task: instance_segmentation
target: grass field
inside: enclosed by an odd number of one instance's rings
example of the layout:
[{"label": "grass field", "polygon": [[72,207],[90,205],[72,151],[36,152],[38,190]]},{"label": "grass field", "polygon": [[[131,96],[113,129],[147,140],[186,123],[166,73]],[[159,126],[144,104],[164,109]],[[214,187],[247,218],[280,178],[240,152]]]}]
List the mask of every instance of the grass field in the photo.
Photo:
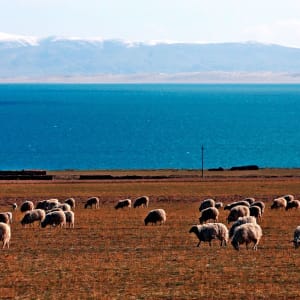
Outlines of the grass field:
[{"label": "grass field", "polygon": [[[19,211],[15,212],[10,249],[0,250],[0,271],[0,299],[179,299],[300,299],[299,283],[300,279],[300,250],[294,250],[290,241],[295,227],[300,224],[300,211],[270,210],[271,200],[277,196],[290,193],[300,197],[300,177],[280,177],[268,178],[236,178],[224,177],[215,180],[111,181],[75,182],[63,181],[39,182],[0,182],[0,211],[10,211],[9,204],[17,201],[19,204],[26,199],[36,201],[42,199],[56,197],[62,200],[72,195],[77,201],[75,229],[44,228],[22,228],[20,222],[22,215]],[[263,237],[258,247],[258,251],[246,250],[243,245],[240,252],[235,251],[230,244],[225,248],[221,248],[216,240],[211,248],[205,243],[198,248],[196,235],[187,233],[192,225],[198,223],[199,213],[198,209],[200,201],[208,197],[227,203],[249,196],[253,196],[266,202],[267,207],[262,221]],[[115,210],[114,205],[119,198],[133,198],[142,195],[150,195],[150,208]],[[167,223],[161,226],[144,226],[143,221],[148,209],[163,208],[167,211]],[[89,196],[99,196],[101,204],[99,209],[83,209],[83,203]],[[221,209],[219,221],[225,223],[228,212]]]}]

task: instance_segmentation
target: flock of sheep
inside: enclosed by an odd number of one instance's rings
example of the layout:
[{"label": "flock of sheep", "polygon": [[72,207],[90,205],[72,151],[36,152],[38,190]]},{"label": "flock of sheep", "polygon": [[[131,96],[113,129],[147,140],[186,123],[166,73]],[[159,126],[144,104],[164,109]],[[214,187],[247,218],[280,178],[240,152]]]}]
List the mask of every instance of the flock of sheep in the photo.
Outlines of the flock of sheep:
[{"label": "flock of sheep", "polygon": [[[201,214],[199,219],[200,225],[193,225],[189,232],[194,233],[198,238],[200,242],[196,245],[199,247],[201,242],[209,242],[210,246],[213,239],[217,239],[221,241],[221,246],[226,246],[230,237],[232,246],[237,250],[240,250],[240,245],[245,243],[248,250],[248,244],[253,243],[253,249],[256,250],[262,235],[262,229],[258,223],[262,218],[265,208],[265,204],[261,201],[257,201],[253,198],[246,198],[243,200],[234,202],[224,206],[224,210],[228,210],[229,212],[227,219],[228,224],[233,223],[229,231],[223,223],[217,223],[219,214],[219,209],[224,205],[220,202],[216,202],[212,199],[203,200],[200,205],[199,210]],[[294,208],[300,208],[300,200],[295,200],[293,195],[286,195],[281,197],[274,199],[270,209],[278,209],[282,208],[287,210]],[[300,226],[298,226],[294,231],[294,237],[292,241],[295,248],[298,248],[300,244]],[[214,223],[205,223],[210,220],[214,221]]]},{"label": "flock of sheep", "polygon": [[[203,200],[200,204],[199,210],[201,214],[199,218],[200,225],[193,225],[188,232],[195,234],[199,240],[198,248],[202,242],[208,242],[210,246],[213,239],[219,239],[221,246],[226,246],[230,238],[234,249],[239,250],[241,244],[246,244],[247,250],[249,244],[253,243],[253,249],[256,250],[262,235],[262,230],[259,224],[265,209],[265,204],[261,201],[257,201],[253,198],[245,198],[244,200],[233,202],[223,207],[223,203],[210,199]],[[57,199],[51,199],[38,201],[35,206],[32,201],[26,201],[21,204],[20,211],[24,214],[21,223],[24,227],[32,225],[37,221],[42,228],[49,226],[56,226],[74,228],[75,220],[75,198],[68,198],[62,203]],[[11,235],[12,212],[4,212],[0,214],[0,240],[3,244],[2,248],[9,247]],[[287,195],[274,199],[270,209],[285,209],[300,208],[300,201],[294,199],[294,195]],[[144,220],[145,225],[158,223],[163,224],[166,222],[166,213],[164,209],[154,209],[149,211]],[[229,231],[225,224],[218,223],[219,211],[222,208],[229,211],[227,218],[228,225],[233,222]],[[143,206],[147,208],[149,205],[149,196],[143,196],[135,199],[133,206],[134,208]],[[99,208],[100,201],[98,197],[91,197],[84,203],[84,208]],[[117,201],[114,209],[131,208],[132,204],[131,198]],[[298,248],[300,244],[300,225],[295,229],[293,241],[294,247]],[[15,211],[18,207],[15,202],[11,208]],[[213,224],[208,222],[213,220]]]}]

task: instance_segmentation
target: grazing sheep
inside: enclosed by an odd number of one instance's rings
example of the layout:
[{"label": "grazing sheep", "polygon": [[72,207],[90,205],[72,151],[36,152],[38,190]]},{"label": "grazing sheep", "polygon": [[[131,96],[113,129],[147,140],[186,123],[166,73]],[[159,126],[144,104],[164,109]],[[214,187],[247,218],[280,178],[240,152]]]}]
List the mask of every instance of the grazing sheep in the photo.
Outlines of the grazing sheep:
[{"label": "grazing sheep", "polygon": [[250,207],[250,206],[249,202],[242,200],[241,201],[233,202],[229,204],[227,204],[224,208],[224,210],[230,210],[234,207],[239,206],[243,206]]},{"label": "grazing sheep", "polygon": [[8,217],[7,213],[0,213],[0,222],[2,223],[9,224],[10,223],[9,216]]},{"label": "grazing sheep", "polygon": [[53,211],[55,212],[48,213],[45,218],[41,223],[41,227],[44,228],[48,225],[56,226],[60,226],[61,227],[65,226],[66,222],[66,217],[65,212],[61,211]]},{"label": "grazing sheep", "polygon": [[293,195],[290,194],[282,196],[282,198],[283,198],[288,202],[294,200],[295,200]]},{"label": "grazing sheep", "polygon": [[134,204],[134,208],[142,206],[147,207],[148,207],[149,203],[149,197],[147,196],[144,196],[140,197],[136,199],[135,200]]},{"label": "grazing sheep", "polygon": [[250,216],[250,211],[249,207],[242,205],[237,205],[239,206],[234,206],[230,211],[229,216],[228,214],[227,221],[228,223],[236,221],[239,217]]},{"label": "grazing sheep", "polygon": [[243,201],[247,201],[250,205],[254,203],[255,202],[255,198],[251,197],[246,197],[248,198],[243,199]]},{"label": "grazing sheep", "polygon": [[58,199],[54,198],[54,199],[41,200],[37,202],[36,207],[36,209],[42,209],[46,211],[46,210],[50,210],[56,206],[60,204]]},{"label": "grazing sheep", "polygon": [[59,204],[53,208],[59,208],[64,211],[71,211],[71,206],[70,205],[66,203],[65,203],[60,204],[62,203]]},{"label": "grazing sheep", "polygon": [[247,223],[239,226],[235,229],[232,240],[231,244],[236,250],[240,249],[239,245],[245,243],[246,243],[246,247],[248,250],[248,246],[252,241],[254,244],[253,250],[257,250],[257,246],[262,236],[262,231],[261,227],[257,224],[251,223]]},{"label": "grazing sheep", "polygon": [[299,247],[300,243],[300,226],[297,226],[294,232],[294,238],[291,242],[295,243],[294,244],[295,249],[297,249]]},{"label": "grazing sheep", "polygon": [[24,216],[22,220],[21,221],[22,226],[24,226],[24,227],[28,224],[32,224],[37,221],[39,221],[41,225],[41,223],[45,218],[46,214],[44,210],[42,209],[35,209],[31,211],[27,211]]},{"label": "grazing sheep", "polygon": [[243,224],[250,223],[256,224],[257,222],[256,223],[256,218],[252,216],[248,216],[246,217],[239,217],[238,220],[233,223],[229,231],[229,238],[233,238],[232,237],[236,228],[241,225]]},{"label": "grazing sheep", "polygon": [[75,208],[76,203],[74,198],[69,198],[67,199],[63,202],[69,205],[70,205],[71,209],[74,210]]},{"label": "grazing sheep", "polygon": [[[250,206],[249,211],[250,209],[250,216],[254,216],[257,220],[259,220],[263,217],[262,216],[261,208],[258,206],[252,205],[254,206]],[[300,205],[300,202],[299,203]]]},{"label": "grazing sheep", "polygon": [[300,201],[298,200],[292,200],[288,202],[287,203],[286,210],[292,209],[293,208],[297,209],[300,208]]},{"label": "grazing sheep", "polygon": [[145,225],[147,225],[148,223],[157,224],[155,223],[160,222],[160,225],[164,224],[166,221],[166,213],[164,209],[155,209],[150,211],[144,220]]},{"label": "grazing sheep", "polygon": [[9,219],[9,224],[12,224],[13,217],[12,212],[5,212],[5,215],[6,213]]},{"label": "grazing sheep", "polygon": [[273,200],[273,204],[271,205],[271,209],[273,209],[286,208],[287,204],[287,202],[285,198],[281,197],[279,198],[277,198]]},{"label": "grazing sheep", "polygon": [[87,200],[84,206],[85,209],[89,207],[92,208],[94,204],[96,209],[99,208],[99,204],[100,202],[98,197],[92,197],[88,199]]},{"label": "grazing sheep", "polygon": [[119,200],[115,207],[115,209],[124,208],[126,207],[131,208],[131,199],[125,199],[123,200]]},{"label": "grazing sheep", "polygon": [[259,206],[261,209],[262,215],[264,213],[265,207],[265,203],[261,201],[256,201],[252,203],[251,206]]},{"label": "grazing sheep", "polygon": [[205,222],[206,222],[211,219],[215,221],[216,223],[218,220],[219,212],[217,208],[213,207],[209,207],[201,211],[201,215],[199,219],[201,225],[202,224]]},{"label": "grazing sheep", "polygon": [[215,207],[215,200],[213,199],[206,199],[202,201],[200,205],[199,210],[200,212],[207,208],[211,207]]},{"label": "grazing sheep", "polygon": [[216,202],[215,204],[215,208],[219,209],[219,208],[223,207],[223,203],[221,202]]},{"label": "grazing sheep", "polygon": [[20,207],[20,211],[23,212],[29,211],[34,209],[34,205],[32,201],[26,201],[22,203]]},{"label": "grazing sheep", "polygon": [[18,205],[16,204],[18,203],[13,203],[12,205],[12,209],[15,210],[17,210]]},{"label": "grazing sheep", "polygon": [[64,213],[66,217],[66,222],[68,225],[70,229],[71,227],[74,228],[75,217],[74,212],[70,211],[64,211]]},{"label": "grazing sheep", "polygon": [[1,240],[3,244],[2,249],[4,249],[6,245],[7,247],[8,249],[9,247],[9,246],[11,235],[11,230],[9,225],[5,223],[0,223],[0,242]]},{"label": "grazing sheep", "polygon": [[226,246],[228,242],[228,230],[226,226],[224,224],[220,223],[207,223],[209,224],[197,225],[193,225],[190,230],[189,233],[195,233],[199,240],[199,242],[196,247],[199,247],[201,242],[209,242],[210,247],[211,245],[211,241],[216,238],[220,240],[221,242],[220,246]]}]

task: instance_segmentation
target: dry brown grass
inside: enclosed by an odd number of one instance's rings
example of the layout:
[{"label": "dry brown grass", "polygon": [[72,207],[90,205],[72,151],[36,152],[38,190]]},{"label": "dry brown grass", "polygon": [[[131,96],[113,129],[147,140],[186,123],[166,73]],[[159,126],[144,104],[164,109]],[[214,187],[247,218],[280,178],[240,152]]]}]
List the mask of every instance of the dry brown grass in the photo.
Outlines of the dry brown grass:
[{"label": "dry brown grass", "polygon": [[[9,209],[8,203],[20,202],[26,199],[36,200],[51,197],[66,198],[73,195],[79,203],[75,212],[76,218],[75,229],[22,228],[19,222],[22,216],[20,212],[14,213],[11,248],[0,251],[0,298],[27,299],[230,299],[291,299],[300,298],[299,282],[300,278],[300,250],[294,250],[290,242],[294,228],[300,224],[300,211],[274,211],[269,209],[271,201],[275,196],[290,193],[300,196],[300,179],[295,178],[287,179],[272,179],[197,181],[112,182],[72,183],[67,182],[37,183],[0,183],[1,198],[0,205],[1,212]],[[251,195],[266,201],[267,207],[261,226],[264,234],[257,252],[243,248],[239,253],[230,246],[221,249],[215,240],[211,248],[205,243],[198,249],[196,236],[188,233],[190,226],[198,222],[198,202],[208,196],[227,202]],[[117,199],[128,197],[134,198],[143,194],[150,195],[150,209],[126,209],[116,211],[113,207]],[[167,223],[161,226],[143,226],[143,220],[148,210],[154,208],[164,208],[167,213]],[[83,201],[90,196],[99,196],[101,200],[100,209],[83,209]],[[220,221],[224,223],[228,212],[220,209]]]}]

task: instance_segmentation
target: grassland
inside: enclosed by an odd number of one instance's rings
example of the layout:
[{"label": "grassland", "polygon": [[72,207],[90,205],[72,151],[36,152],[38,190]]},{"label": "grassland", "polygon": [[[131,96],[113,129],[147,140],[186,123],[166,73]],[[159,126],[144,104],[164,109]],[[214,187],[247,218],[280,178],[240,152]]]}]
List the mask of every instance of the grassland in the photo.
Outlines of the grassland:
[{"label": "grassland", "polygon": [[[256,176],[225,176],[202,179],[195,179],[119,181],[84,181],[60,180],[48,182],[0,182],[0,210],[5,211],[10,209],[9,204],[15,202],[20,203],[26,199],[35,201],[52,197],[56,197],[62,200],[70,196],[74,197],[77,201],[75,229],[44,228],[22,228],[19,222],[23,215],[18,211],[14,213],[11,248],[0,251],[0,299],[189,299],[300,299],[299,283],[300,279],[300,250],[294,250],[290,242],[294,228],[300,224],[300,211],[274,211],[269,208],[273,198],[279,195],[290,193],[300,197],[300,179],[297,174],[291,175],[288,170],[282,173]],[[266,202],[267,208],[261,223],[264,235],[256,252],[243,248],[239,253],[229,245],[225,248],[220,248],[216,240],[211,248],[206,243],[196,248],[197,238],[188,232],[192,224],[198,223],[199,212],[198,207],[201,200],[207,197],[212,197],[225,203],[240,199],[247,196],[253,196]],[[113,206],[118,199],[129,197],[133,199],[144,194],[150,196],[150,208],[128,209],[116,211]],[[167,223],[162,226],[143,226],[143,220],[148,210],[154,208],[164,208],[167,213]],[[100,209],[83,209],[83,203],[89,196],[98,196],[101,200]],[[228,212],[220,209],[220,221],[225,223]]]}]

